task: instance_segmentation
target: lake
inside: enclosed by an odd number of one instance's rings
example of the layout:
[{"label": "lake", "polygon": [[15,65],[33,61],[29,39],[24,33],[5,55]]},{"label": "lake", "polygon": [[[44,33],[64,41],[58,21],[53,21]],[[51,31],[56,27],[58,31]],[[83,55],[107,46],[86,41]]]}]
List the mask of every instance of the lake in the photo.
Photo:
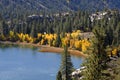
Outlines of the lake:
[{"label": "lake", "polygon": [[[50,53],[46,53],[38,52],[38,49],[36,48],[31,48],[16,46],[2,46],[4,45],[0,46],[0,80],[56,80],[56,75],[60,67],[61,60],[61,56],[60,54]],[[71,58],[75,68],[79,68],[81,63],[82,63],[82,59],[77,57],[72,56]]]}]

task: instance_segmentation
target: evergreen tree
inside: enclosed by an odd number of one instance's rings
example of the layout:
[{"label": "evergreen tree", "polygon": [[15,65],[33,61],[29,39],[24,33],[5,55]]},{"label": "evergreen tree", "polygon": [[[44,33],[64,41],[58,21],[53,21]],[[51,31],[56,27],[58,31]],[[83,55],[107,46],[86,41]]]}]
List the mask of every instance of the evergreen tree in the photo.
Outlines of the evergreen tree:
[{"label": "evergreen tree", "polygon": [[3,24],[3,34],[6,36],[8,36],[9,32],[9,28],[6,22],[4,20],[2,26]]},{"label": "evergreen tree", "polygon": [[71,57],[68,51],[68,49],[66,45],[64,48],[64,53],[62,55],[62,61],[60,69],[62,75],[62,79],[65,80],[72,80],[71,75],[71,74],[73,70],[73,65],[71,61]]},{"label": "evergreen tree", "polygon": [[2,22],[0,22],[0,35],[3,35],[3,29]]},{"label": "evergreen tree", "polygon": [[37,32],[35,22],[34,22],[32,26],[31,33],[30,32],[31,37],[36,38],[37,36]]},{"label": "evergreen tree", "polygon": [[86,69],[83,73],[84,77],[83,80],[101,80],[102,72],[103,68],[104,69],[106,61],[107,61],[107,55],[105,51],[105,45],[104,47],[105,42],[104,44],[105,34],[103,33],[105,33],[102,28],[98,28],[94,30],[94,33],[95,37],[91,43],[91,45],[88,51],[85,52],[89,54],[89,56],[86,60],[84,64],[85,67],[86,65]]},{"label": "evergreen tree", "polygon": [[55,47],[60,47],[61,45],[61,40],[59,28],[58,27],[57,33],[57,37],[55,43]]},{"label": "evergreen tree", "polygon": [[57,76],[56,80],[62,80],[62,75],[60,71],[59,71],[57,75]]}]

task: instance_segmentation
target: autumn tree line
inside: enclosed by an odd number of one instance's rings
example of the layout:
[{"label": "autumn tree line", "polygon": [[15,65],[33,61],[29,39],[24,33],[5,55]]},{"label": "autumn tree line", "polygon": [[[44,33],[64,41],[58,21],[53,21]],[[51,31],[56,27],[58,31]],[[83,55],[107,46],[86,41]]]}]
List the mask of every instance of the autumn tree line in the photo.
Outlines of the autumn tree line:
[{"label": "autumn tree line", "polygon": [[[3,41],[9,41],[16,42],[16,41],[32,43],[37,43],[41,45],[48,45],[58,47],[62,47],[65,45],[66,45],[71,48],[76,49],[81,51],[85,51],[90,44],[90,39],[88,38],[82,38],[81,34],[87,32],[92,32],[95,28],[100,27],[102,27],[105,32],[106,37],[105,38],[105,45],[113,46],[118,46],[120,42],[120,16],[119,11],[115,10],[113,11],[108,11],[110,10],[106,11],[108,14],[102,18],[103,19],[91,21],[90,17],[92,13],[88,12],[90,11],[86,11],[68,12],[70,13],[66,15],[62,15],[62,13],[59,13],[59,16],[55,16],[54,14],[50,14],[46,15],[42,14],[42,16],[37,16],[39,15],[34,16],[22,15],[17,15],[19,16],[14,18],[12,15],[9,19],[7,19],[2,16],[0,16],[0,40]],[[103,12],[105,12],[104,10]]]},{"label": "autumn tree line", "polygon": [[[0,24],[0,40],[3,41],[11,41],[15,42],[18,41],[22,42],[39,43],[41,45],[47,45],[47,44],[51,46],[62,47],[67,44],[69,46],[72,48],[78,49],[81,50],[83,49],[84,51],[84,42],[88,47],[89,43],[86,38],[85,40],[80,39],[81,33],[82,32],[86,30],[83,26],[87,26],[87,21],[91,21],[89,19],[89,14],[86,12],[79,12],[81,11],[74,13],[67,14],[69,15],[62,16],[60,12],[59,15],[59,16],[50,15],[48,16],[43,15],[42,17],[36,16],[38,17],[32,16],[30,17],[28,16],[20,18],[19,16],[16,18],[12,18],[12,15],[11,18],[9,20],[7,19],[8,20],[4,19],[1,15]],[[81,46],[83,45],[83,47]]]}]

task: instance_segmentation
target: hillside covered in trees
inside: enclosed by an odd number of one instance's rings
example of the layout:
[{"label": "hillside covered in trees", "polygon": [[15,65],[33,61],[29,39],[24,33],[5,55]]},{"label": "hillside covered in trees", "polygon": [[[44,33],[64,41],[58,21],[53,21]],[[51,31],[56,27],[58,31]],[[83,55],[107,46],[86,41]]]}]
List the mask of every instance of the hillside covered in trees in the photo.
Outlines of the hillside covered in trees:
[{"label": "hillside covered in trees", "polygon": [[109,11],[98,12],[94,14],[92,14],[86,11],[79,11],[75,13],[71,13],[65,14],[67,13],[61,14],[58,15],[60,16],[52,15],[31,15],[27,17],[10,18],[12,19],[10,20],[5,20],[5,19],[1,17],[0,24],[0,40],[3,41],[14,41],[12,42],[18,41],[25,42],[23,41],[34,43],[39,43],[43,45],[45,45],[49,44],[50,46],[63,47],[64,45],[68,45],[68,47],[74,48],[83,51],[87,50],[86,49],[86,47],[90,45],[89,41],[92,31],[97,28],[100,27],[105,31],[104,34],[106,35],[105,40],[105,45],[109,45],[110,46],[115,45],[113,46],[118,46],[120,42],[120,26],[120,15],[119,11],[115,10],[116,11],[111,11],[107,10]]},{"label": "hillside covered in trees", "polygon": [[1,0],[0,3],[0,11],[2,15],[4,15],[5,18],[9,18],[8,17],[13,15],[15,17],[22,14],[26,14],[26,15],[28,14],[39,13],[37,14],[42,13],[54,13],[61,12],[70,11],[85,10],[95,11],[98,10],[103,10],[103,8],[116,9],[120,9],[120,1],[118,0]]}]

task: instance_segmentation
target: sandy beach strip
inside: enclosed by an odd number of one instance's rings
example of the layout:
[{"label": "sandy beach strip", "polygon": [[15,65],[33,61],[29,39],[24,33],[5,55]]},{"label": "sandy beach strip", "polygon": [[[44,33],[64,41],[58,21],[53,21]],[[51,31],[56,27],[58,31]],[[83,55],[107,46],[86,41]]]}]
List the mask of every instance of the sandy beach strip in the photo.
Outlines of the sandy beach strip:
[{"label": "sandy beach strip", "polygon": [[[63,48],[51,47],[41,47],[40,50],[42,52],[48,52],[59,53],[63,53],[64,51],[64,49]],[[80,51],[76,50],[72,50],[68,49],[68,52],[72,55],[80,57],[87,57],[87,55]]]}]

